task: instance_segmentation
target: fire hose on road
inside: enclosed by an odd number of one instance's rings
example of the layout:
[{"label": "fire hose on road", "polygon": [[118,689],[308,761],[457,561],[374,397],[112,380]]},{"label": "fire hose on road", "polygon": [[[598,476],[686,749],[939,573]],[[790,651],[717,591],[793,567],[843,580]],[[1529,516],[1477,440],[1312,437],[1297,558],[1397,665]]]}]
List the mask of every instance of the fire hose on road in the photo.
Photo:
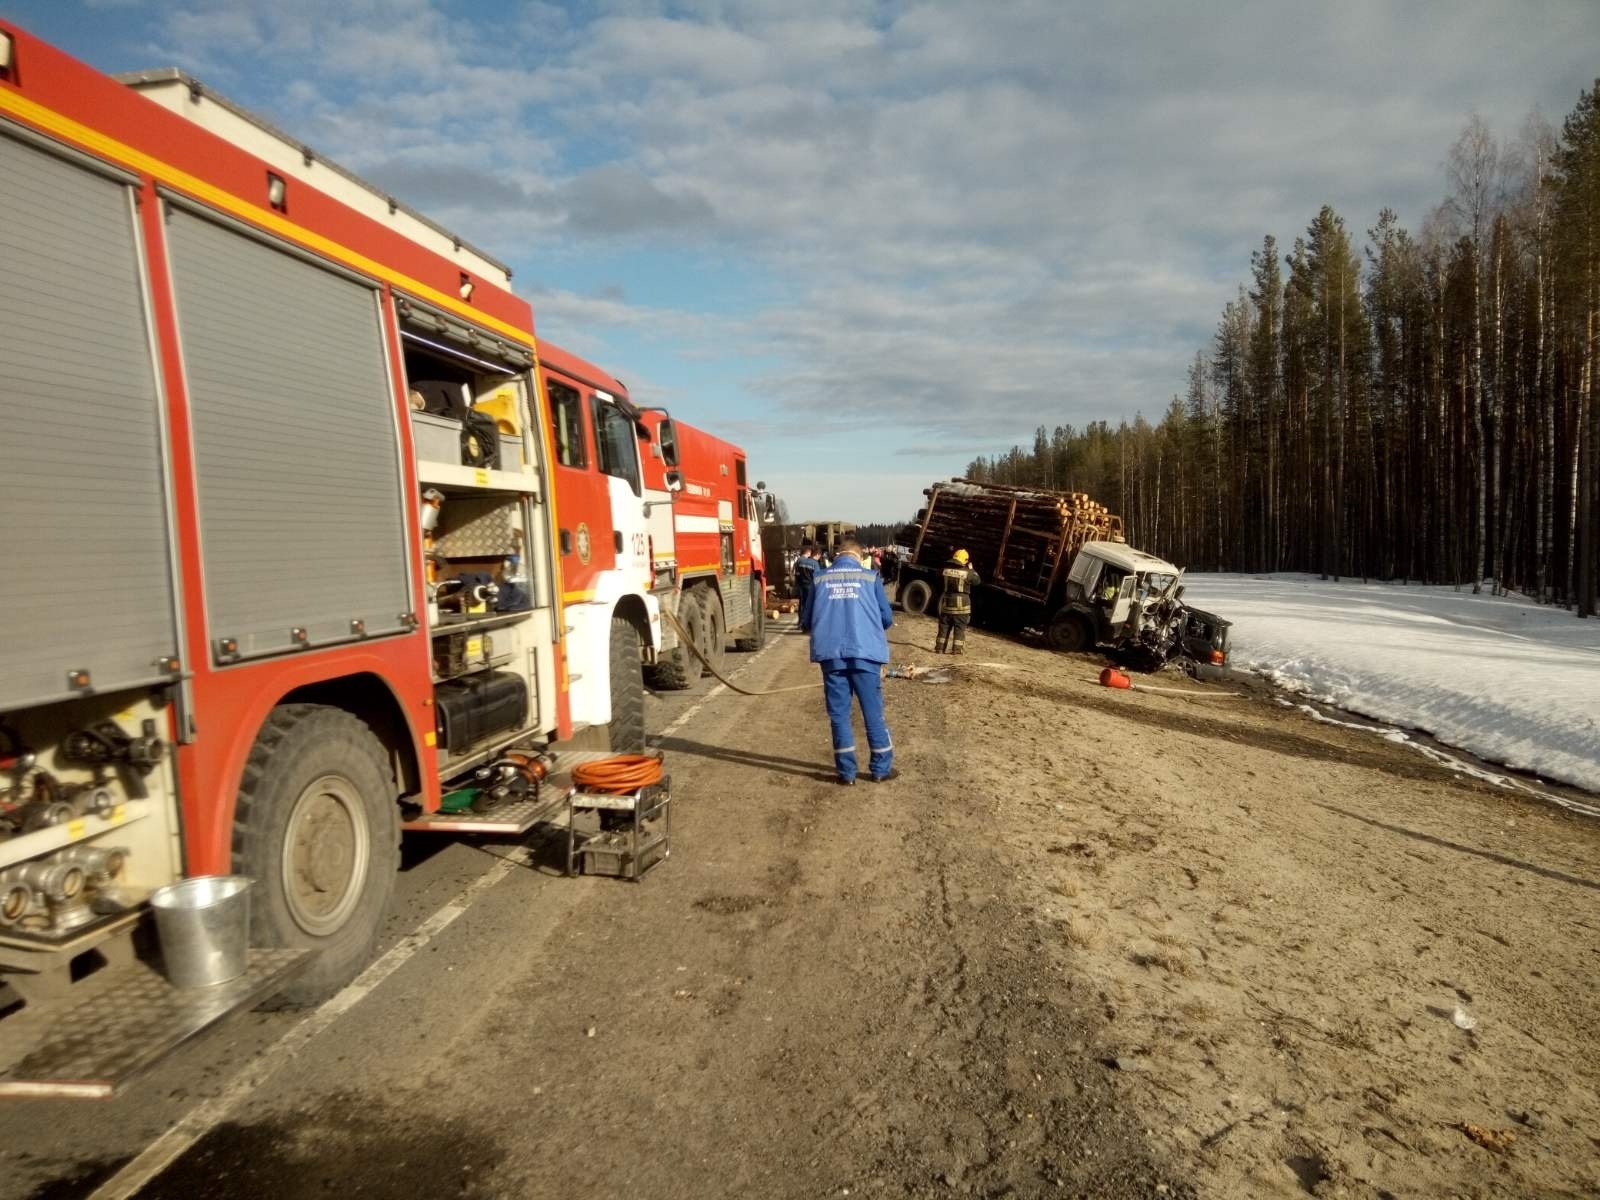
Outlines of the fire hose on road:
[{"label": "fire hose on road", "polygon": [[822,686],[820,681],[812,683],[765,690],[751,690],[734,683],[716,669],[674,614],[663,606],[662,615],[672,624],[682,642],[713,677],[734,692],[751,697],[775,695],[791,692],[815,690]]}]

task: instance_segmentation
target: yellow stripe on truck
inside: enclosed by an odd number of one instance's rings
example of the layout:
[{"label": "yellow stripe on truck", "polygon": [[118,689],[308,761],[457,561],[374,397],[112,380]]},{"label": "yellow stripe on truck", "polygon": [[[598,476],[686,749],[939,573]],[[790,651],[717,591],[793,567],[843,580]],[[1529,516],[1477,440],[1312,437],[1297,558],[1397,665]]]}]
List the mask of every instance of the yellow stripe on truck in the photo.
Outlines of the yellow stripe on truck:
[{"label": "yellow stripe on truck", "polygon": [[530,332],[466,305],[456,296],[439,291],[292,222],[272,209],[263,209],[217,187],[14,92],[0,88],[0,111],[8,111],[38,128],[72,141],[111,161],[179,189],[204,202],[267,229],[352,269],[382,280],[474,322],[489,327],[532,349],[535,344]]}]

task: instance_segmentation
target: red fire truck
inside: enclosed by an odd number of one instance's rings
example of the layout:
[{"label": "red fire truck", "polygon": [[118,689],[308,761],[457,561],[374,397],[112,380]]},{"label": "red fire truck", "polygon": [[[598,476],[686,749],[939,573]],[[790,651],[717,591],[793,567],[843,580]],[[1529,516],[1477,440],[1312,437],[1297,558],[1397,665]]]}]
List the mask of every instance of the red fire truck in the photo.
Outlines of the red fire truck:
[{"label": "red fire truck", "polygon": [[[524,829],[561,789],[562,759],[509,758],[614,718],[627,744],[643,736],[637,660],[659,644],[633,410],[578,360],[556,355],[542,373],[529,305],[511,294],[508,268],[175,71],[116,82],[0,20],[0,372],[0,508],[8,528],[0,641],[0,1094],[105,1094],[117,1078],[94,1054],[107,1013],[142,1039],[176,1041],[227,1005],[203,992],[198,1009],[160,991],[134,941],[150,891],[188,875],[239,873],[254,878],[251,967],[226,990],[227,1004],[326,996],[369,960],[393,889],[401,829]],[[486,812],[448,811],[464,780],[505,802]],[[36,1063],[35,1033],[75,1047],[76,1058]],[[567,461],[553,443],[580,426],[594,457]],[[581,393],[565,416],[544,406],[545,388]],[[122,1066],[145,1059],[115,1047]]]},{"label": "red fire truck", "polygon": [[560,543],[572,702],[576,723],[609,725],[613,750],[642,751],[645,738],[641,664],[660,644],[660,607],[654,602],[644,495],[650,459],[648,440],[641,448],[640,435],[646,428],[642,414],[631,403],[625,386],[592,364],[545,341],[539,351],[553,446],[552,473],[561,521]]},{"label": "red fire truck", "polygon": [[[773,503],[760,482],[751,488],[744,450],[654,409],[644,411],[644,423],[656,452],[645,455],[647,522],[655,593],[664,612],[671,613],[707,661],[721,671],[729,637],[740,650],[759,650],[765,637],[765,577],[760,532],[762,520],[774,520]],[[673,620],[664,620],[651,684],[662,689],[688,688],[703,675],[702,661],[689,652]]]}]

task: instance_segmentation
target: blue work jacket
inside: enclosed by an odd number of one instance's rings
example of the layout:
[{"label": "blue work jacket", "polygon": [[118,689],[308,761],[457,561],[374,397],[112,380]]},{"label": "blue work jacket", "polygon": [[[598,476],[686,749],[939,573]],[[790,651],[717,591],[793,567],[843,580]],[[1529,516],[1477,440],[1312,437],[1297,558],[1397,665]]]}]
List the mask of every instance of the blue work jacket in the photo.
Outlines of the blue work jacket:
[{"label": "blue work jacket", "polygon": [[800,627],[811,635],[810,660],[819,663],[852,658],[880,664],[890,661],[885,631],[893,624],[893,613],[880,576],[849,555],[840,555],[828,569],[819,571],[800,611]]},{"label": "blue work jacket", "polygon": [[815,574],[821,565],[816,560],[808,557],[801,557],[796,559],[792,569],[797,588],[811,586],[814,581]]}]

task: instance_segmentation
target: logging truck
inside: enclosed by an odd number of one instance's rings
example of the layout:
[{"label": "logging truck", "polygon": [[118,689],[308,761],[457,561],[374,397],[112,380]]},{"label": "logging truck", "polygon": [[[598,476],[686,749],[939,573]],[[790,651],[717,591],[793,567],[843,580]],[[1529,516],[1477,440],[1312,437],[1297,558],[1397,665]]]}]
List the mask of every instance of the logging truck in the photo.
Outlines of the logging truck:
[{"label": "logging truck", "polygon": [[956,479],[924,489],[928,502],[905,537],[913,551],[898,573],[897,599],[906,611],[936,616],[941,571],[956,549],[966,549],[981,581],[973,596],[973,621],[984,627],[1014,633],[1030,627],[1042,632],[1051,648],[1069,652],[1106,647],[1132,664],[1155,667],[1179,652],[1214,664],[1225,660],[1227,623],[1203,613],[1209,621],[1190,621],[1182,602],[1182,570],[1167,561],[1125,545],[1120,518],[1084,494],[1004,486]]}]

